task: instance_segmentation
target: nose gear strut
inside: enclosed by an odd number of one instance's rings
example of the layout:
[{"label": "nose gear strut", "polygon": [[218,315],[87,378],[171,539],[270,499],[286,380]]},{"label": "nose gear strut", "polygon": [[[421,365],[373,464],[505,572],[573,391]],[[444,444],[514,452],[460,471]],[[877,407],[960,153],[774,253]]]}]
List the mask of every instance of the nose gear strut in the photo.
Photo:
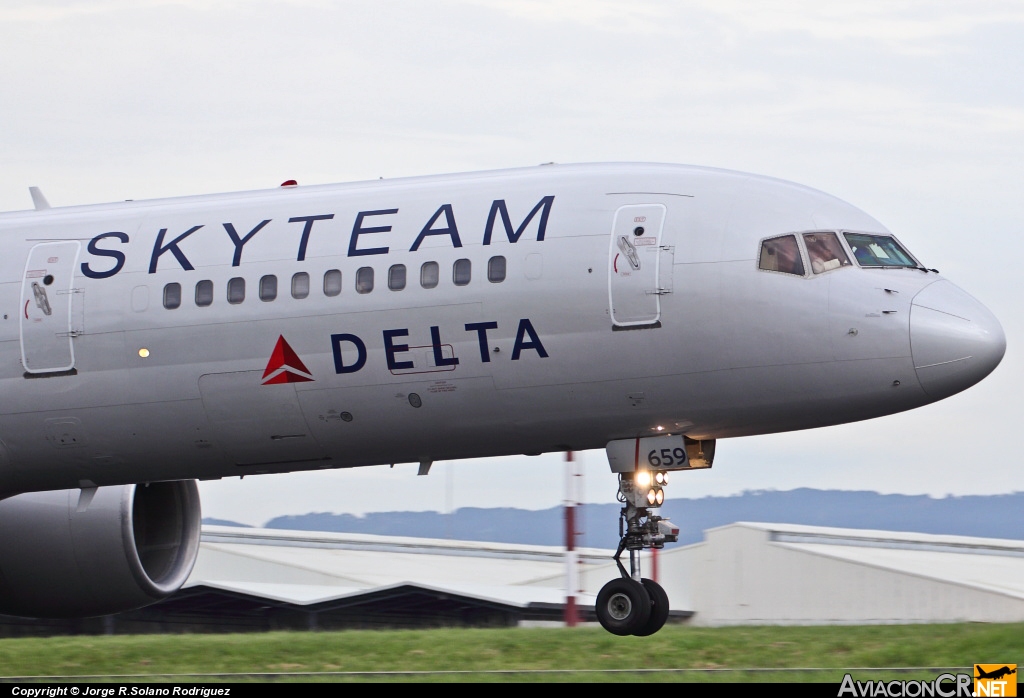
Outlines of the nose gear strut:
[{"label": "nose gear strut", "polygon": [[[595,610],[599,621],[606,630],[617,635],[648,636],[660,630],[669,617],[669,600],[663,588],[654,580],[642,577],[640,555],[644,549],[662,549],[665,544],[678,541],[679,528],[665,518],[651,512],[665,502],[663,488],[668,484],[667,471],[688,470],[710,468],[714,457],[714,441],[699,442],[680,435],[663,435],[610,442],[606,449],[612,471],[618,474],[618,501],[623,504],[619,519],[620,540],[613,558],[621,576],[607,583],[598,594]],[[621,555],[629,550],[629,570],[622,564]]]},{"label": "nose gear strut", "polygon": [[[597,597],[596,613],[604,629],[618,635],[648,636],[660,630],[668,618],[669,608],[667,594],[657,582],[641,576],[640,554],[643,549],[662,549],[666,542],[677,542],[679,529],[666,519],[650,513],[650,506],[646,500],[651,488],[636,484],[636,479],[647,480],[651,478],[636,478],[631,474],[619,474],[618,500],[624,504],[620,512],[619,523],[620,541],[614,557],[622,578],[613,580],[603,587]],[[629,571],[622,565],[621,554],[629,550]],[[653,474],[662,484],[657,486],[657,493],[666,481],[663,472]],[[637,506],[638,499],[649,506]],[[651,474],[643,470],[644,477]]]}]

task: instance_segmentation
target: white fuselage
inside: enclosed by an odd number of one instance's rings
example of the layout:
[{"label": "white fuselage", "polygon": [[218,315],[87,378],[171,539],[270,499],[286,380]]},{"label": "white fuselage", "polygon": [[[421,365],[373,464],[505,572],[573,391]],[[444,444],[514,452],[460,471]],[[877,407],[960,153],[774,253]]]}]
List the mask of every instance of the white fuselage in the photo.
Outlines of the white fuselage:
[{"label": "white fuselage", "polygon": [[[706,439],[809,428],[865,419],[917,407],[968,387],[996,367],[1006,345],[999,324],[982,306],[933,271],[848,267],[800,276],[758,269],[759,244],[770,236],[808,231],[888,232],[870,216],[828,195],[789,183],[732,172],[668,165],[563,166],[20,212],[0,216],[5,252],[0,267],[0,493],[602,447],[610,440],[664,432]],[[646,228],[629,246],[617,239],[638,226]],[[280,337],[295,353],[275,354]],[[180,285],[180,307],[173,307],[174,284]],[[369,267],[374,288],[365,292]]]}]

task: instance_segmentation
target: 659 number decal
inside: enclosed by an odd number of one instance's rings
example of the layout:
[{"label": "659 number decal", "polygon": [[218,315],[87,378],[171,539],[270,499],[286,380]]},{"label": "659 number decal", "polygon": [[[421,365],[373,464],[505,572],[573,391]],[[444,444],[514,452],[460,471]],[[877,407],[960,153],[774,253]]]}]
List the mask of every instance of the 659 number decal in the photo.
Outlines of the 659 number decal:
[{"label": "659 number decal", "polygon": [[681,447],[671,448],[653,449],[647,455],[647,462],[649,466],[655,469],[665,469],[674,467],[686,467],[687,463],[687,457],[685,449]]}]

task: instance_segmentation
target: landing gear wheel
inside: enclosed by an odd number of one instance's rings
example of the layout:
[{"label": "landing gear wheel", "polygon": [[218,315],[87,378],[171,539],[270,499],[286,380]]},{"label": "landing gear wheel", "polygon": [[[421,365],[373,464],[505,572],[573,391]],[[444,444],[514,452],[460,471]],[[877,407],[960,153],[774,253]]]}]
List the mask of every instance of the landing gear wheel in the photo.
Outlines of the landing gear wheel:
[{"label": "landing gear wheel", "polygon": [[634,634],[648,623],[652,609],[651,598],[644,585],[627,578],[619,578],[611,581],[602,588],[597,597],[596,612],[599,621],[606,630],[616,635],[625,636]]},{"label": "landing gear wheel", "polygon": [[644,578],[640,581],[650,597],[651,605],[650,616],[645,624],[632,634],[643,637],[651,635],[659,631],[668,619],[669,613],[669,600],[667,594],[661,585],[650,579]]}]

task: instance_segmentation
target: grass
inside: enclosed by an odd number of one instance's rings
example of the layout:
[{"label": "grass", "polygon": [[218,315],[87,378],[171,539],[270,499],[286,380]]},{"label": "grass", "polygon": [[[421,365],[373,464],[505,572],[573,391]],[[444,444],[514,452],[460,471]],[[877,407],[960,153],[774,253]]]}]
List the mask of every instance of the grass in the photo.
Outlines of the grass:
[{"label": "grass", "polygon": [[[636,681],[637,675],[585,673],[531,675],[525,672],[543,670],[706,669],[790,668],[825,667],[827,672],[667,672],[645,675],[644,681],[671,680],[840,681],[848,669],[859,667],[962,667],[965,671],[974,663],[1024,663],[1024,624],[953,624],[945,625],[701,628],[669,626],[650,638],[619,638],[596,628],[461,629],[316,632],[282,632],[223,635],[106,636],[0,639],[0,676],[201,675],[219,673],[268,674],[318,672],[402,672],[425,671],[477,672],[516,671],[523,674],[445,674],[438,676],[317,676],[315,680],[364,680],[371,678],[407,680],[563,680]],[[859,681],[885,677],[935,679],[936,670],[905,673],[852,672]]]}]

